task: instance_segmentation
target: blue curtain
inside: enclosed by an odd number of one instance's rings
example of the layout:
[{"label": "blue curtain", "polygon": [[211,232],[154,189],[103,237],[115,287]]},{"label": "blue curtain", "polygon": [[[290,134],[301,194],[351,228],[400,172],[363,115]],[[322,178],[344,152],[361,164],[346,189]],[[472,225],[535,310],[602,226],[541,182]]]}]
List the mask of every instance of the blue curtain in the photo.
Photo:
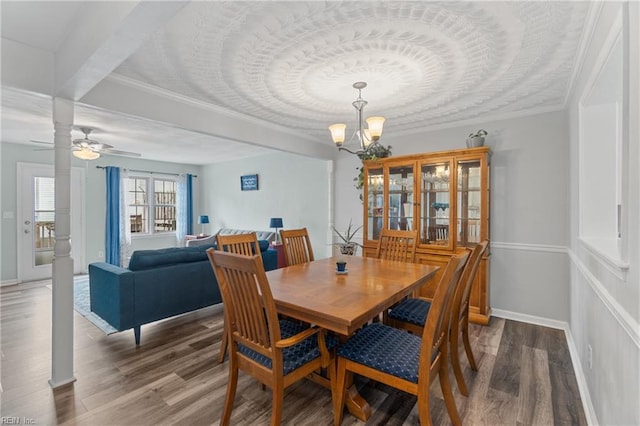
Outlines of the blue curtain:
[{"label": "blue curtain", "polygon": [[104,169],[106,169],[106,210],[105,243],[105,262],[115,265],[120,266],[120,174],[120,168],[109,166]]},{"label": "blue curtain", "polygon": [[187,230],[187,234],[193,234],[193,174],[186,174],[186,212]]}]

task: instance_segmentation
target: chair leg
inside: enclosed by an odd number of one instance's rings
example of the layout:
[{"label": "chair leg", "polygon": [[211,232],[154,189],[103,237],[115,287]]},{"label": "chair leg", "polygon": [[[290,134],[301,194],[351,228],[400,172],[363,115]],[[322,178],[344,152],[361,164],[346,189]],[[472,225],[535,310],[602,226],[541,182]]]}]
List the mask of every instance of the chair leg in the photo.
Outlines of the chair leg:
[{"label": "chair leg", "polygon": [[346,392],[347,373],[346,368],[346,360],[342,358],[338,358],[337,363],[335,381],[335,391],[333,396],[334,412],[334,426],[338,426],[342,423]]},{"label": "chair leg", "polygon": [[281,422],[283,403],[284,385],[282,377],[275,379],[273,383],[272,394],[272,409],[271,426],[279,426]]},{"label": "chair leg", "polygon": [[223,328],[223,333],[222,340],[219,353],[218,358],[219,363],[223,363],[227,351],[228,343],[228,338],[229,340],[228,334],[227,325],[225,321]]},{"label": "chair leg", "polygon": [[465,318],[463,323],[462,330],[463,343],[465,348],[465,350],[470,366],[473,371],[478,371],[478,369],[469,340],[468,325],[468,318]]},{"label": "chair leg", "polygon": [[447,354],[444,354],[440,362],[439,371],[439,378],[446,407],[450,418],[453,425],[457,426],[461,426],[462,423],[458,413],[454,397],[452,391],[448,375],[448,369]]},{"label": "chair leg", "polygon": [[450,340],[450,356],[455,378],[459,389],[462,395],[468,396],[468,391],[463,375],[461,367],[459,358],[458,343],[458,339],[459,333],[457,327],[454,326],[451,333]]},{"label": "chair leg", "polygon": [[229,375],[227,385],[227,391],[222,418],[220,422],[220,426],[225,426],[230,424],[230,418],[233,407],[237,385],[238,377],[238,371],[237,360],[234,356],[230,356],[229,365]]},{"label": "chair leg", "polygon": [[[420,395],[420,390],[417,399],[417,403],[419,419],[421,426],[431,426],[432,422],[430,414],[430,402],[429,387],[424,388],[425,395]],[[427,380],[427,383],[430,383],[430,380]]]}]

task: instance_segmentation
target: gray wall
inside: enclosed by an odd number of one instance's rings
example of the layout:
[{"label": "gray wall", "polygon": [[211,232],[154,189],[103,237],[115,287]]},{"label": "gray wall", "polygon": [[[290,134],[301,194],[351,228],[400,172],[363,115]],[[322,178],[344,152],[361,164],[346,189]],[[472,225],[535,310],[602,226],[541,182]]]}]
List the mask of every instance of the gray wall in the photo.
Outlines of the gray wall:
[{"label": "gray wall", "polygon": [[[570,242],[571,311],[570,326],[580,363],[577,367],[583,372],[598,422],[607,425],[640,425],[640,305],[640,180],[638,168],[640,160],[640,6],[636,1],[625,4],[605,2],[602,8],[593,37],[585,55],[585,63],[577,79],[573,98],[570,103],[571,171],[570,212],[571,223]],[[627,245],[629,269],[625,274],[601,257],[586,249],[580,238],[579,223],[581,215],[579,200],[579,103],[581,97],[587,93],[590,79],[598,69],[603,49],[611,30],[629,7],[629,30],[626,35],[628,46],[625,68],[630,80],[624,82],[623,92],[629,95],[628,118],[624,126],[628,141],[628,151],[624,158],[627,169],[628,188],[624,191],[625,217],[629,219],[624,239]],[[590,367],[588,346],[592,348],[592,364]]]},{"label": "gray wall", "polygon": [[[98,257],[98,252],[105,250],[105,222],[106,200],[105,171],[95,166],[117,166],[126,168],[168,173],[185,173],[200,174],[200,166],[160,162],[114,156],[103,156],[97,160],[88,162],[72,158],[72,167],[84,167],[86,171],[85,215],[86,219],[85,240],[85,264],[105,260]],[[16,162],[24,162],[46,164],[53,164],[53,151],[34,151],[34,147],[7,143],[1,143],[0,147],[1,175],[1,212],[14,212],[14,218],[1,220],[1,282],[11,282],[17,278],[17,259],[15,247],[17,243],[16,202],[17,177]],[[176,246],[175,235],[171,235],[135,238],[132,242],[132,250]],[[199,208],[199,177],[194,182],[194,209],[196,215]]]},{"label": "gray wall", "polygon": [[[236,228],[252,230],[269,230],[269,217],[282,217],[284,228],[289,229],[304,227],[308,228],[316,259],[331,256],[330,234],[332,161],[313,159],[293,154],[279,153],[265,156],[216,164],[203,167],[201,183],[203,190],[202,214],[208,214],[212,222],[209,226],[210,232],[215,232],[220,228]],[[240,175],[259,174],[259,191],[240,191]]]},{"label": "gray wall", "polygon": [[[569,320],[568,260],[566,250],[568,243],[568,181],[569,139],[566,113],[550,112],[527,117],[502,120],[489,120],[483,123],[409,136],[396,136],[390,133],[383,135],[383,143],[392,145],[394,156],[460,148],[464,148],[466,135],[483,127],[489,134],[485,143],[492,148],[491,171],[491,241],[490,300],[492,309],[529,315],[565,322]],[[354,218],[354,223],[362,224],[362,206],[351,180],[357,172],[357,157],[342,153],[336,163],[336,223],[340,224],[339,218]]]}]

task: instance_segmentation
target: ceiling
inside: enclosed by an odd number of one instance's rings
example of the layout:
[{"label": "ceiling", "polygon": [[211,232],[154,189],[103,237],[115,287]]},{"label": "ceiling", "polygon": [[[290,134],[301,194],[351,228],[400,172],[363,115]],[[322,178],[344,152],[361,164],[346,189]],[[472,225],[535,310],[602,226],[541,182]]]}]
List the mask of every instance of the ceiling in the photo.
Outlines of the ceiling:
[{"label": "ceiling", "polygon": [[[412,134],[465,122],[562,109],[570,93],[588,21],[590,2],[321,2],[279,2],[209,2],[183,2],[160,25],[141,38],[134,49],[124,41],[115,46],[130,49],[96,85],[117,84],[195,106],[213,116],[229,117],[264,128],[265,138],[234,137],[233,128],[218,132],[203,125],[158,114],[143,117],[132,114],[131,100],[100,102],[106,91],[93,89],[76,100],[75,124],[96,127],[94,138],[123,150],[141,152],[146,159],[199,164],[243,158],[288,148],[269,141],[267,133],[274,130],[297,142],[295,149],[304,154],[306,147],[331,145],[327,125],[343,121],[353,130],[356,115],[351,103],[357,96],[353,82],[367,81],[362,97],[369,101],[365,114],[386,116],[385,135]],[[2,2],[2,38],[62,57],[62,52],[79,35],[72,29],[100,8],[105,2]],[[2,79],[2,141],[17,143],[52,139],[51,94],[40,95],[12,87]],[[104,36],[105,45],[112,46],[120,30]],[[131,14],[149,13],[148,6]],[[237,126],[239,136],[245,126]]]}]

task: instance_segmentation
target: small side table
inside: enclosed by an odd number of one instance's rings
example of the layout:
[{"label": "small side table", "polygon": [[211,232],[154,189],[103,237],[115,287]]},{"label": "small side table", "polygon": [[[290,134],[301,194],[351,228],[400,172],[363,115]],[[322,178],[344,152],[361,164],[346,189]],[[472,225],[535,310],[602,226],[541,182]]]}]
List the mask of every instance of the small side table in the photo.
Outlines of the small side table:
[{"label": "small side table", "polygon": [[277,251],[277,258],[278,256],[277,265],[278,269],[286,267],[287,265],[284,252],[284,247],[282,243],[273,243],[272,242],[271,247]]}]

